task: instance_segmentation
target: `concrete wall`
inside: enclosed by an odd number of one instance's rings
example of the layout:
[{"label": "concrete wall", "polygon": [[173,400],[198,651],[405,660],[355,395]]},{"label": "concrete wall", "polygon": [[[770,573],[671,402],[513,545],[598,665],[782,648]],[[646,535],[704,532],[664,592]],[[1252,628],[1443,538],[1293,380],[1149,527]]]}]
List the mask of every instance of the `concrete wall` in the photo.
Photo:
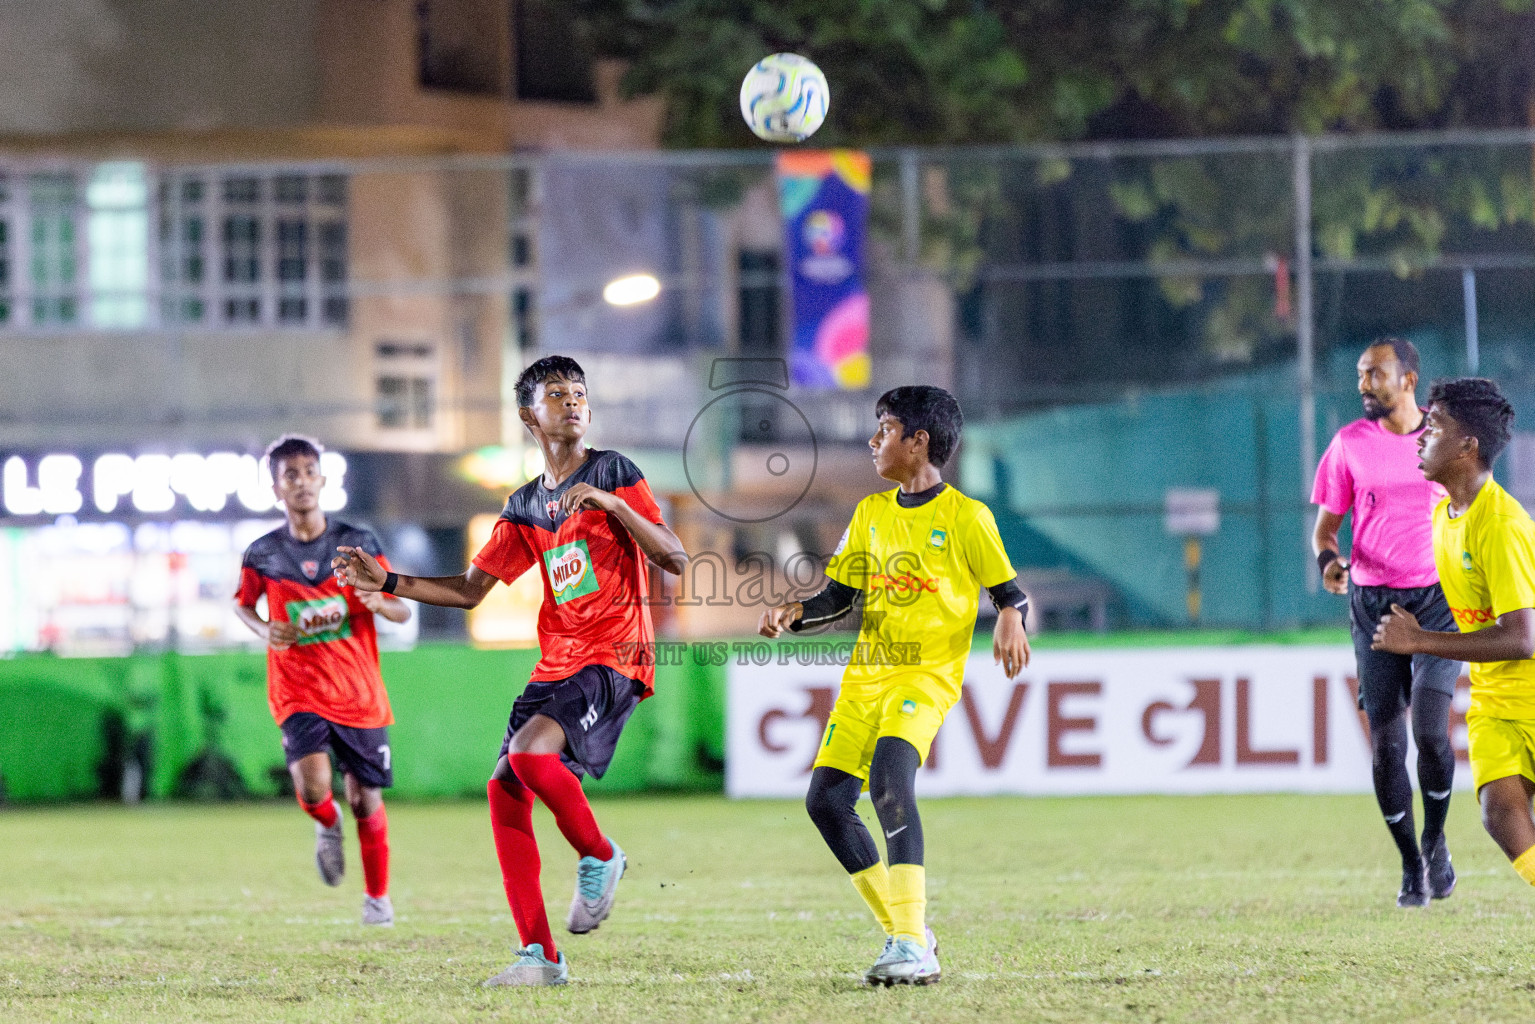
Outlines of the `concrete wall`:
[{"label": "concrete wall", "polygon": [[310,121],[315,114],[321,78],[315,41],[319,0],[47,0],[5,0],[0,3],[0,135],[58,135],[67,133],[258,128],[296,125]]},{"label": "concrete wall", "polygon": [[[0,141],[15,148],[34,148],[40,144],[121,154],[172,153],[183,159],[260,156],[385,155],[391,152],[503,152],[509,149],[650,149],[658,144],[663,108],[660,99],[621,100],[617,87],[621,66],[599,62],[596,104],[518,102],[508,90],[497,96],[474,95],[419,86],[415,0],[0,0]],[[498,40],[502,75],[511,82],[509,4],[490,2],[474,8],[486,34]],[[358,136],[354,129],[370,129],[382,134]],[[199,140],[189,150],[186,135]]]},{"label": "concrete wall", "polygon": [[288,330],[210,331],[180,332],[79,332],[0,334],[0,364],[6,367],[0,398],[0,445],[22,448],[107,445],[114,446],[182,442],[198,450],[218,444],[257,448],[285,428],[314,432],[339,448],[369,435],[371,391],[357,392],[355,383],[336,372],[351,364],[349,339],[341,332]]}]

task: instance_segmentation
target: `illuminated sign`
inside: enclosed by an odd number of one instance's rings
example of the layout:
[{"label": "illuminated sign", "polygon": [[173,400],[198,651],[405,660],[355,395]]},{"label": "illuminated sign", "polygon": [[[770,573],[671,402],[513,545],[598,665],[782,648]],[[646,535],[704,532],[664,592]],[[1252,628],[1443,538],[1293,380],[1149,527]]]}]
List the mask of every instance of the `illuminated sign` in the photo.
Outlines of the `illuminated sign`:
[{"label": "illuminated sign", "polygon": [[[196,453],[131,455],[107,452],[95,458],[89,469],[76,454],[50,454],[32,460],[15,454],[5,459],[0,471],[0,501],[7,515],[15,517],[71,515],[93,509],[98,513],[183,514],[188,510],[215,514],[227,509],[250,513],[270,513],[277,504],[266,459],[232,452],[215,452],[205,455]],[[339,452],[321,452],[319,469],[327,481],[319,496],[321,509],[337,512],[346,506],[345,476],[348,462]]]}]

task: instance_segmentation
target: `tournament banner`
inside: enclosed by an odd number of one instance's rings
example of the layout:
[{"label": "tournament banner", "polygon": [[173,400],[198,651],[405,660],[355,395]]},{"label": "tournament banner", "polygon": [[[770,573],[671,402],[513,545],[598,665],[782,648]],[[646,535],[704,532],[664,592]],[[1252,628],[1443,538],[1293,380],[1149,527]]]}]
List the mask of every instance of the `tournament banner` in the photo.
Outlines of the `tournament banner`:
[{"label": "tournament banner", "polygon": [[795,150],[778,153],[776,167],[792,286],[793,334],[789,360],[793,384],[811,389],[862,389],[870,381],[869,336],[870,306],[864,280],[863,253],[868,213],[872,166],[869,154],[852,150],[806,151]]},{"label": "tournament banner", "polygon": [[[1057,795],[1279,792],[1370,793],[1371,760],[1363,714],[1357,710],[1354,653],[1350,646],[1254,646],[1036,652],[1024,673],[1009,681],[988,650],[971,656],[960,701],[950,712],[917,779],[918,794],[928,796],[1000,794]],[[836,697],[841,668],[813,652],[783,646],[770,658],[740,659],[727,669],[726,789],[732,797],[802,797]],[[1464,711],[1469,699],[1468,680],[1462,677],[1452,713],[1451,736],[1459,763],[1455,788],[1470,789]],[[1417,754],[1408,751],[1409,775]]]}]

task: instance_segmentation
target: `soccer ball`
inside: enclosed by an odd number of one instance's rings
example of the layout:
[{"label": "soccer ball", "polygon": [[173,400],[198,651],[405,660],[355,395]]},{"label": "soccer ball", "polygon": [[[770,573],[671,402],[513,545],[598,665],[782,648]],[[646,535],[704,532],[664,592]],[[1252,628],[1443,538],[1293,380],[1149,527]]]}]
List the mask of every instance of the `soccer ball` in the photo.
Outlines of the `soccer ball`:
[{"label": "soccer ball", "polygon": [[776,53],[763,58],[746,75],[740,90],[740,107],[747,124],[758,137],[771,142],[800,142],[813,134],[824,121],[829,104],[829,90],[825,76],[811,60],[793,53]]}]

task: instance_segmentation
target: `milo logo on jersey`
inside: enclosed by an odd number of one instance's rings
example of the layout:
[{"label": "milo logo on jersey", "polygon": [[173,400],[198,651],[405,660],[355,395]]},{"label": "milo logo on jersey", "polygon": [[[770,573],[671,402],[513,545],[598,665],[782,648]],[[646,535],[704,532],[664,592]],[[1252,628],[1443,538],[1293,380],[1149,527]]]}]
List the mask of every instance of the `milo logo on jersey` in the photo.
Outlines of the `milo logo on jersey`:
[{"label": "milo logo on jersey", "polygon": [[543,554],[549,579],[556,604],[562,604],[600,589],[585,540],[577,540],[571,543],[550,549]]},{"label": "milo logo on jersey", "polygon": [[322,598],[304,601],[290,601],[285,604],[289,619],[300,633],[299,645],[318,643],[350,637],[351,633],[348,605],[344,596],[335,595]]}]

